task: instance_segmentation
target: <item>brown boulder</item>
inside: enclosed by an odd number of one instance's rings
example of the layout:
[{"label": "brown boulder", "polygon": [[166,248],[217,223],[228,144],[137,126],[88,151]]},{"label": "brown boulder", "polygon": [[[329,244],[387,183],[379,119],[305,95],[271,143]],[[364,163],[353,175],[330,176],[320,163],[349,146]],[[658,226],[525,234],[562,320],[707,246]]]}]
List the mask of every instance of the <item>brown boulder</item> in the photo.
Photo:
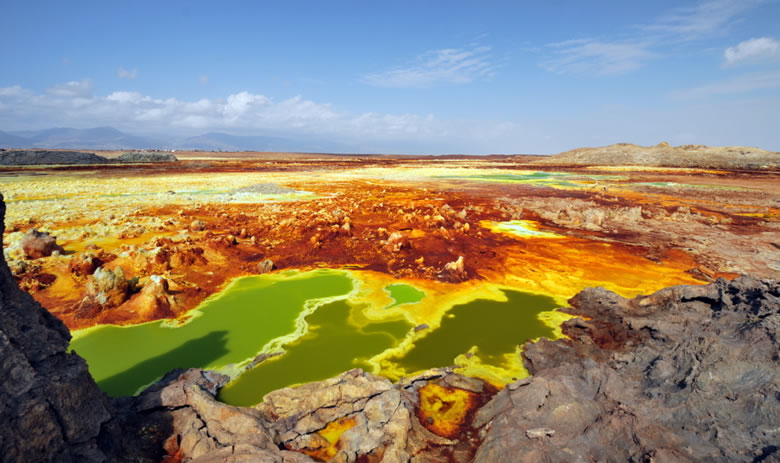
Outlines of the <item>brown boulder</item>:
[{"label": "brown boulder", "polygon": [[69,271],[76,276],[88,276],[93,274],[103,263],[101,259],[91,254],[81,253],[72,257],[69,264]]},{"label": "brown boulder", "polygon": [[56,244],[56,237],[55,237],[46,232],[41,232],[36,229],[33,229],[26,234],[25,234],[21,240],[21,247],[25,256],[30,259],[35,259],[49,256],[55,251],[64,252],[63,248]]},{"label": "brown boulder", "polygon": [[132,291],[135,291],[135,280],[127,280],[121,267],[117,267],[113,271],[104,267],[99,267],[95,271],[88,279],[86,285],[86,292],[85,296],[76,306],[77,317],[82,318],[91,318],[95,316],[104,309],[108,309],[116,307],[127,301]]},{"label": "brown boulder", "polygon": [[200,231],[204,230],[207,226],[208,225],[204,222],[200,220],[194,220],[190,225],[189,227],[190,231]]},{"label": "brown boulder", "polygon": [[258,273],[263,274],[270,272],[275,268],[275,266],[274,262],[269,259],[266,259],[257,264],[257,269]]},{"label": "brown boulder", "polygon": [[162,318],[167,318],[175,316],[175,311],[177,304],[175,297],[170,293],[168,280],[161,276],[157,275],[151,275],[142,288],[140,292],[131,299],[127,304],[144,319],[150,320]]}]

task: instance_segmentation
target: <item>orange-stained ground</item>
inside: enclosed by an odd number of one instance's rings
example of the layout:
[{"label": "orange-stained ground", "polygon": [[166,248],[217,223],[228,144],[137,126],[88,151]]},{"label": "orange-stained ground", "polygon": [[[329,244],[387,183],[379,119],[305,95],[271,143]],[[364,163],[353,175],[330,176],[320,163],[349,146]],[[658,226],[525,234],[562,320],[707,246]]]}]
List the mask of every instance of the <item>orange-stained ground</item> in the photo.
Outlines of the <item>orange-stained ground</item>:
[{"label": "orange-stained ground", "polygon": [[[27,230],[37,228],[51,231],[65,250],[65,254],[36,260],[17,276],[21,285],[73,330],[103,323],[129,324],[185,314],[236,276],[258,273],[258,263],[270,258],[278,269],[351,268],[381,272],[411,283],[438,280],[457,284],[462,281],[483,281],[568,298],[586,286],[604,286],[628,297],[676,284],[699,283],[744,272],[775,275],[779,264],[780,173],[679,170],[617,172],[611,169],[538,167],[528,163],[528,157],[460,158],[405,158],[401,157],[243,154],[229,160],[214,153],[177,153],[184,160],[175,164],[123,167],[118,166],[0,169],[0,188],[8,205],[4,243],[12,248]],[[76,309],[84,296],[87,276],[73,273],[71,260],[87,254],[98,257],[106,269],[122,268],[127,278],[138,277],[142,285],[154,274],[166,278],[173,303],[165,310],[146,310],[150,295],[135,294],[124,304],[85,316]],[[583,178],[581,188],[560,188],[528,183],[484,182],[463,177],[494,172],[507,173],[526,171],[564,171]],[[292,198],[280,196],[246,202],[225,200],[213,192],[268,182],[306,193]],[[524,219],[559,237],[554,239],[498,232],[485,224]],[[581,218],[594,209],[608,219]],[[463,269],[445,269],[463,256]],[[641,212],[609,215],[639,207]],[[591,175],[616,176],[591,181]],[[647,185],[665,181],[665,186]]]}]

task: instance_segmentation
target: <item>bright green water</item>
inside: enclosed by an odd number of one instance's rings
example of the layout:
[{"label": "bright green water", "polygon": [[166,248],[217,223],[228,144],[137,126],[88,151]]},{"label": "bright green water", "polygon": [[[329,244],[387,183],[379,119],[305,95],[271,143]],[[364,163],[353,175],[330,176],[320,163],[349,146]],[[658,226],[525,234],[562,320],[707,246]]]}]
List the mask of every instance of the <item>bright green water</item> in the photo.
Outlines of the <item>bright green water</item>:
[{"label": "bright green water", "polygon": [[684,184],[672,182],[638,182],[630,184],[632,186],[647,186],[663,188],[679,188],[702,189],[724,190],[739,191],[749,189],[744,187],[716,185],[700,184]]},{"label": "bright green water", "polygon": [[351,308],[345,301],[341,300],[320,307],[305,318],[310,330],[305,336],[284,346],[286,352],[281,356],[266,360],[240,376],[220,391],[219,399],[229,404],[247,406],[260,402],[265,394],[273,390],[295,384],[326,379],[347,370],[358,367],[371,371],[371,367],[365,363],[367,359],[397,345],[410,330],[411,325],[405,321],[396,321],[373,323],[361,329],[349,323],[350,310],[360,310],[360,308]]},{"label": "bright green water", "polygon": [[321,270],[277,282],[266,276],[252,276],[236,280],[217,297],[208,299],[199,308],[200,314],[183,326],[165,327],[161,321],[128,327],[103,326],[77,336],[71,343],[71,348],[87,360],[90,372],[103,390],[113,396],[134,394],[142,387],[154,381],[173,368],[218,368],[251,359],[271,340],[295,332],[295,321],[309,300],[346,295],[353,289],[353,281],[346,273]]},{"label": "bright green water", "polygon": [[549,172],[538,171],[534,172],[520,172],[508,174],[492,174],[453,176],[442,176],[437,178],[444,178],[486,181],[508,183],[521,183],[558,188],[584,188],[594,181],[613,180],[623,180],[627,177],[602,175],[590,175],[584,176],[580,174],[572,174],[564,172]]},{"label": "bright green water", "polygon": [[[238,278],[218,296],[207,299],[185,325],[171,326],[156,322],[129,327],[103,326],[78,334],[71,343],[72,349],[87,359],[90,371],[102,389],[113,396],[134,394],[172,369],[194,367],[231,370],[231,365],[246,362],[271,343],[285,352],[244,372],[220,392],[220,399],[233,405],[250,405],[260,402],[267,392],[286,386],[325,379],[355,367],[373,370],[366,360],[400,344],[409,333],[412,325],[405,320],[373,322],[363,316],[364,306],[351,306],[345,298],[324,303],[304,318],[309,331],[300,338],[284,342],[279,338],[296,332],[296,321],[308,303],[325,298],[346,297],[354,288],[353,281],[345,271],[319,270],[302,274]],[[395,361],[409,373],[429,368],[451,365],[456,357],[477,345],[479,358],[486,364],[501,366],[504,354],[511,353],[528,339],[553,336],[553,330],[537,319],[537,314],[557,307],[552,298],[515,291],[505,291],[508,301],[502,302],[480,299],[453,307],[445,316],[439,328],[430,332],[423,331],[411,351]],[[425,297],[423,292],[404,283],[386,286],[396,304],[416,302]]]},{"label": "bright green water", "polygon": [[540,312],[552,310],[558,306],[552,298],[518,291],[504,290],[508,300],[503,302],[480,299],[453,307],[442,321],[441,326],[417,341],[411,351],[396,361],[410,373],[430,368],[452,365],[458,355],[467,353],[474,345],[478,347],[477,354],[485,364],[500,366],[503,361],[503,354],[513,353],[518,345],[524,344],[527,340],[542,337],[552,338],[554,330],[536,318]]},{"label": "bright green water", "polygon": [[412,286],[405,284],[399,283],[386,286],[384,290],[387,290],[395,302],[385,308],[391,308],[402,304],[419,302],[425,296],[424,292]]}]

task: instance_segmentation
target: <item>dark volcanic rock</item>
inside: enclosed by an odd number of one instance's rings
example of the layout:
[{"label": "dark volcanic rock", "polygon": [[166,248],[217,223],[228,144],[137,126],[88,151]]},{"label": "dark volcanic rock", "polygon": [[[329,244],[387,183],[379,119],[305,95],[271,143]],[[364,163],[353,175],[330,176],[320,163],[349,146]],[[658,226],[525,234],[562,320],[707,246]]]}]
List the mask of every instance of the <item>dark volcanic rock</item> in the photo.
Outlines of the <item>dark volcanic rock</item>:
[{"label": "dark volcanic rock", "polygon": [[[105,455],[98,449],[96,439],[103,425],[110,417],[108,401],[89,374],[86,363],[77,355],[66,352],[70,337],[66,327],[42,307],[29,295],[18,289],[4,260],[0,264],[0,379],[0,455],[3,461],[58,461],[62,462],[105,461]],[[5,210],[5,206],[0,195],[0,233]]]},{"label": "dark volcanic rock", "polygon": [[139,152],[125,152],[115,159],[116,162],[125,163],[144,163],[167,162],[177,162],[178,158],[174,154],[159,152],[146,152],[143,151]]},{"label": "dark volcanic rock", "polygon": [[780,282],[741,277],[731,282],[722,279],[711,285],[670,287],[649,296],[627,300],[600,288],[586,289],[571,299],[572,312],[591,319],[573,319],[564,324],[564,331],[572,340],[526,344],[523,356],[533,377],[511,384],[479,412],[475,426],[483,426],[484,441],[475,458],[477,462],[516,461],[777,461],[780,417],[780,375],[777,338],[780,325]]},{"label": "dark volcanic rock", "polygon": [[8,151],[0,152],[0,165],[36,165],[59,164],[104,164],[110,161],[106,158],[93,153],[73,151],[24,150],[12,150]]}]

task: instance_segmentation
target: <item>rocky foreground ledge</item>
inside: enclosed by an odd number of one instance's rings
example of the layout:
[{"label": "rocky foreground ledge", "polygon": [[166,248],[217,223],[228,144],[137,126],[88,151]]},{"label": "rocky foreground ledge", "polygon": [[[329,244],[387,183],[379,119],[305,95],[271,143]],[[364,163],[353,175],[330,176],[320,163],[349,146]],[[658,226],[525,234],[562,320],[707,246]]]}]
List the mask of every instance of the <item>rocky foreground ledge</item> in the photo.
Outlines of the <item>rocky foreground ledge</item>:
[{"label": "rocky foreground ledge", "polygon": [[[89,374],[84,359],[67,351],[70,335],[65,326],[17,286],[4,260],[0,267],[0,460],[5,461],[107,462],[265,462],[288,463],[316,461],[359,462],[445,462],[740,461],[780,461],[780,375],[777,338],[780,327],[780,282],[742,277],[730,282],[722,279],[710,285],[670,287],[649,296],[627,300],[601,288],[587,289],[571,299],[569,312],[580,316],[563,324],[569,339],[525,344],[523,356],[532,376],[511,384],[499,392],[484,383],[442,369],[395,384],[356,369],[326,381],[275,391],[255,408],[230,407],[213,399],[227,377],[203,370],[174,371],[136,397],[113,399],[104,395]],[[0,223],[6,207],[0,201]]]}]

